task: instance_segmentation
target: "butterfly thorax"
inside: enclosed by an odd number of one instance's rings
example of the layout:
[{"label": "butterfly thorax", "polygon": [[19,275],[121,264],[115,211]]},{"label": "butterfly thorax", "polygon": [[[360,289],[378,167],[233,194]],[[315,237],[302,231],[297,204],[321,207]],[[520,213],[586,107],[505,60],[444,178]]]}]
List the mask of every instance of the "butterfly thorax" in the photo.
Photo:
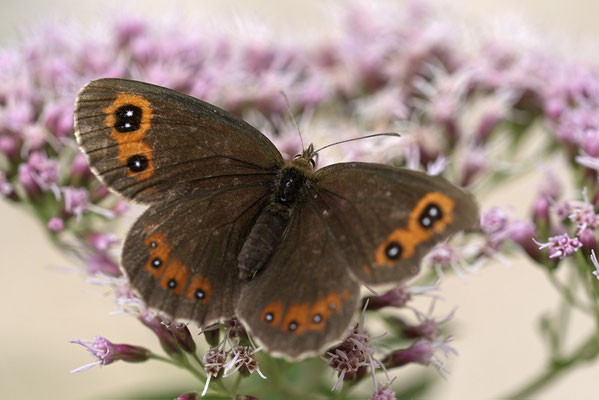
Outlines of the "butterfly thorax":
[{"label": "butterfly thorax", "polygon": [[279,171],[275,180],[272,195],[269,203],[261,212],[251,230],[238,256],[239,275],[241,279],[247,279],[252,277],[263,268],[270,258],[283,238],[295,205],[303,201],[307,191],[307,187],[311,185],[312,177],[312,165],[308,159],[300,156],[284,165]]}]

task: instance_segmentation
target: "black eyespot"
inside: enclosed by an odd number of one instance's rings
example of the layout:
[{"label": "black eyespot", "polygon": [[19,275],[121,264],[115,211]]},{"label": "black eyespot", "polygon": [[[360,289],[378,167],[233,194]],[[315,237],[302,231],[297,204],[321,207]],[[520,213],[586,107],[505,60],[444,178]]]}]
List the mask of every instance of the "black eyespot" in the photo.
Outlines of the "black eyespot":
[{"label": "black eyespot", "polygon": [[129,157],[127,160],[127,167],[133,172],[140,172],[145,170],[148,166],[148,160],[145,156],[141,155],[136,155]]},{"label": "black eyespot", "polygon": [[319,323],[322,321],[322,316],[319,314],[315,314],[312,319],[314,323],[318,324]]},{"label": "black eyespot", "polygon": [[156,257],[152,260],[151,265],[152,267],[156,269],[158,269],[162,264],[162,260],[158,257]]},{"label": "black eyespot", "polygon": [[387,245],[385,249],[385,253],[388,259],[394,260],[400,258],[402,253],[402,249],[401,245],[397,242],[392,242]]},{"label": "black eyespot", "polygon": [[291,321],[288,326],[289,331],[295,331],[298,327],[298,323],[295,321]]},{"label": "black eyespot", "polygon": [[195,295],[196,299],[200,299],[200,300],[205,298],[205,292],[201,289],[199,288],[195,290]]},{"label": "black eyespot", "polygon": [[149,245],[151,248],[155,248],[157,247],[157,243],[155,241],[151,241],[149,244]]},{"label": "black eyespot", "polygon": [[264,317],[267,322],[272,322],[274,319],[274,314],[271,312],[268,313],[264,315],[266,316]]},{"label": "black eyespot", "polygon": [[174,289],[177,285],[177,281],[175,279],[171,278],[167,283],[167,285],[170,289]]},{"label": "black eyespot", "polygon": [[335,302],[333,302],[329,304],[329,309],[332,310],[336,309],[337,305]]},{"label": "black eyespot", "polygon": [[115,112],[116,121],[114,127],[117,131],[122,133],[131,132],[137,131],[140,127],[142,115],[143,113],[140,107],[130,104],[119,107]]},{"label": "black eyespot", "polygon": [[443,215],[441,208],[435,203],[431,203],[424,210],[419,217],[419,222],[422,227],[426,229],[430,229],[436,222],[442,219]]}]

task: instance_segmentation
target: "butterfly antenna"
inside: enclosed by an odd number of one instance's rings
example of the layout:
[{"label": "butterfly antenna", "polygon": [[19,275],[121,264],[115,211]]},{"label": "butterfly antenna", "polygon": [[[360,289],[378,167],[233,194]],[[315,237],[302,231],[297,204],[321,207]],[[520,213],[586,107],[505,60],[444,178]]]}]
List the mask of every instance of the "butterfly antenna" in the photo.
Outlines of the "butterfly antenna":
[{"label": "butterfly antenna", "polygon": [[400,137],[402,136],[398,133],[394,132],[387,132],[383,133],[379,133],[358,137],[344,140],[332,143],[324,146],[318,149],[311,154],[315,154],[322,150],[330,147],[336,145],[349,142],[365,139],[382,136],[387,136]]},{"label": "butterfly antenna", "polygon": [[302,153],[305,150],[302,136],[301,131],[291,109],[290,104],[288,98],[285,93],[285,92],[282,91],[280,92],[284,99],[290,116],[298,132],[302,149]]}]

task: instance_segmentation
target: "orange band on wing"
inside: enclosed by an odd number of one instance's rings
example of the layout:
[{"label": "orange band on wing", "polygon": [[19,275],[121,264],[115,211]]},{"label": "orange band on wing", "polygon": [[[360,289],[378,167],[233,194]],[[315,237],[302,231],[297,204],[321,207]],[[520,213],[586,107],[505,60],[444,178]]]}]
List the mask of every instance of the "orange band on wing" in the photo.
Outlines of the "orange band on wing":
[{"label": "orange band on wing", "polygon": [[173,290],[174,293],[181,295],[184,290],[190,275],[190,271],[188,267],[175,258],[168,265],[160,281],[160,285],[164,288]]},{"label": "orange band on wing", "polygon": [[198,275],[194,275],[192,278],[187,290],[187,297],[190,299],[199,301],[203,304],[207,304],[210,300],[211,296],[211,285],[209,280],[202,276]]},{"label": "orange band on wing", "polygon": [[[126,173],[139,181],[145,180],[154,174],[154,164],[153,160],[152,149],[147,143],[143,142],[144,137],[150,128],[153,112],[150,106],[150,102],[140,95],[122,93],[117,95],[116,100],[108,107],[102,110],[106,115],[103,123],[111,129],[110,137],[117,142],[119,150],[117,156],[120,162],[128,169]],[[139,121],[139,128],[125,132],[121,132],[114,126],[118,123],[116,114],[119,109],[127,106],[133,106],[141,109],[141,115]],[[133,162],[132,156],[145,157],[141,167],[134,169],[130,167]]]},{"label": "orange band on wing", "polygon": [[160,277],[169,261],[171,250],[170,246],[167,244],[165,236],[161,232],[156,232],[147,238],[144,243],[149,249],[150,256],[148,261],[146,264],[145,269],[153,274],[156,279]]},{"label": "orange band on wing", "polygon": [[[383,266],[392,267],[396,265],[398,261],[409,258],[414,254],[416,247],[431,237],[434,233],[442,233],[453,220],[453,211],[455,207],[455,203],[453,199],[439,192],[430,192],[421,198],[414,207],[410,213],[406,227],[398,228],[392,231],[389,235],[377,248],[374,253],[374,262],[376,266]],[[437,217],[427,215],[427,208],[430,212],[431,207],[435,208]],[[369,275],[369,269],[363,267],[365,273]],[[426,224],[422,222],[426,220]]]},{"label": "orange band on wing", "polygon": [[282,319],[283,315],[283,305],[281,301],[276,301],[268,304],[262,311],[260,319],[265,322],[274,327],[279,325]]},{"label": "orange band on wing", "polygon": [[310,308],[308,303],[302,303],[296,304],[294,303],[288,307],[287,311],[284,318],[282,325],[282,330],[293,333],[298,335],[302,333],[307,327],[308,313]]}]

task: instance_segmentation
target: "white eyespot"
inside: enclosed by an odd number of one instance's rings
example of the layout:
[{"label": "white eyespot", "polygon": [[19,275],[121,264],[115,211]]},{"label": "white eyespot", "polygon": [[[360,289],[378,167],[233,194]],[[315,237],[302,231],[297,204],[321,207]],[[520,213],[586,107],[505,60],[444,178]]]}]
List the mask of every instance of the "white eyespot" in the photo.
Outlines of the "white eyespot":
[{"label": "white eyespot", "polygon": [[429,217],[426,217],[422,218],[421,222],[423,226],[427,227],[431,225],[431,219]]},{"label": "white eyespot", "polygon": [[429,211],[429,215],[432,217],[434,217],[438,216],[439,212],[439,209],[436,207],[431,207]]}]

